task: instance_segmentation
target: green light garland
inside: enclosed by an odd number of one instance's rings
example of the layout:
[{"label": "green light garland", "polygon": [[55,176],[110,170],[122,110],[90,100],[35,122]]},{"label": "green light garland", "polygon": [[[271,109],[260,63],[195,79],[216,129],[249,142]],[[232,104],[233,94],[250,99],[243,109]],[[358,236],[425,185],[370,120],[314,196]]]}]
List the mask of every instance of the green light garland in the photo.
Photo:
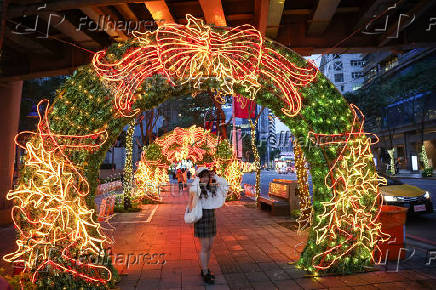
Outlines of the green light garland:
[{"label": "green light garland", "polygon": [[[339,91],[319,72],[315,81],[299,90],[303,102],[300,114],[292,118],[283,114],[284,102],[279,98],[280,88],[274,86],[268,78],[259,77],[260,88],[256,95],[256,102],[270,109],[286,125],[291,129],[295,137],[300,140],[301,147],[311,168],[313,187],[313,224],[319,227],[328,224],[328,220],[319,217],[325,209],[323,203],[331,200],[332,192],[323,181],[329,170],[329,165],[339,154],[337,150],[322,150],[307,140],[308,131],[327,134],[336,134],[350,131],[353,116],[347,103]],[[119,117],[113,108],[113,95],[103,80],[98,77],[91,66],[87,65],[79,68],[58,91],[65,91],[55,101],[49,114],[50,128],[54,133],[70,135],[85,135],[105,128],[109,134],[107,142],[97,151],[92,153],[84,151],[72,152],[70,158],[90,183],[90,193],[86,200],[89,208],[94,208],[94,194],[98,181],[99,168],[108,150],[113,144],[125,125],[133,123],[132,118]],[[143,111],[152,109],[173,96],[189,95],[219,87],[221,83],[215,78],[205,79],[196,89],[189,83],[182,84],[176,80],[175,86],[167,82],[165,78],[157,75],[146,79],[136,93],[133,108]],[[370,263],[364,248],[358,247],[348,257],[339,259],[334,265],[325,272],[346,273],[364,270]],[[327,242],[317,243],[315,230],[310,229],[307,244],[298,264],[303,268],[313,272],[313,257],[330,246]],[[307,64],[306,60],[291,50],[279,44],[266,39],[263,45],[275,51],[297,66],[303,66]],[[115,44],[110,47],[108,57],[113,62],[118,60],[128,51],[145,45],[132,39],[127,42]],[[32,168],[24,168],[19,182],[29,182],[32,175]],[[248,97],[251,95],[243,87],[235,83],[233,89],[243,96]],[[217,154],[231,158],[226,150],[220,150],[220,146],[227,146],[224,141],[217,147]],[[125,181],[130,181],[133,175],[126,166]],[[219,28],[211,28],[214,32],[222,34],[226,31]],[[329,243],[340,245],[343,241],[335,240]],[[158,150],[152,154],[157,160],[159,157]],[[225,165],[221,164],[221,170],[225,170]],[[363,200],[366,206],[371,202]],[[126,165],[130,164],[126,155]],[[126,144],[132,144],[131,138]],[[150,43],[156,40],[150,39]]]},{"label": "green light garland", "polygon": [[135,129],[135,118],[130,123],[127,131],[126,138],[126,147],[125,162],[124,169],[123,188],[124,208],[127,209],[131,207],[131,196],[133,188],[133,162],[132,158],[133,152],[133,137]]}]

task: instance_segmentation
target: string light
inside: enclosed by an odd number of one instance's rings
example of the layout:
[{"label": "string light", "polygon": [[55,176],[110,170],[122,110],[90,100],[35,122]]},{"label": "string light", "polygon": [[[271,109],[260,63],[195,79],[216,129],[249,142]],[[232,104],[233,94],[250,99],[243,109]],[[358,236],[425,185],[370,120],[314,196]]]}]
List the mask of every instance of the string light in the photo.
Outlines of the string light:
[{"label": "string light", "polygon": [[130,208],[131,204],[130,197],[132,192],[133,174],[132,162],[133,148],[133,137],[135,129],[135,118],[130,123],[126,133],[126,147],[125,162],[124,169],[123,188],[124,208]]},{"label": "string light", "polygon": [[157,145],[161,146],[162,150],[170,163],[175,163],[189,159],[196,163],[199,161],[203,160],[203,155],[208,151],[211,155],[215,154],[218,143],[218,139],[212,134],[207,134],[211,131],[194,126],[186,129],[182,128],[175,128],[174,131],[154,141]]},{"label": "string light", "polygon": [[[32,174],[26,183],[20,183],[16,189],[10,191],[7,195],[7,199],[16,201],[12,211],[12,218],[18,233],[17,243],[18,248],[15,252],[5,255],[3,259],[11,263],[24,263],[24,272],[32,273],[32,282],[36,281],[41,270],[47,265],[51,266],[52,271],[57,270],[72,274],[90,282],[106,283],[111,280],[112,273],[106,266],[90,263],[85,263],[73,258],[73,250],[84,256],[89,255],[100,256],[104,248],[104,243],[111,242],[101,231],[100,225],[93,218],[94,210],[89,210],[83,198],[89,193],[89,186],[86,180],[70,160],[67,151],[72,149],[93,151],[99,148],[106,142],[107,136],[106,131],[102,131],[95,134],[77,136],[53,134],[50,130],[48,118],[48,100],[42,100],[38,105],[39,120],[36,133],[32,132],[24,132],[17,135],[16,144],[27,151],[27,155],[25,165],[28,169],[27,174]],[[29,136],[34,138],[22,144],[20,140]],[[46,109],[44,115],[39,108],[45,105]]]},{"label": "string light", "polygon": [[228,162],[228,164],[224,171],[224,176],[227,181],[229,186],[229,190],[228,194],[229,198],[233,200],[237,200],[240,199],[241,187],[242,177],[242,173],[240,164],[240,160],[236,158],[232,158],[230,162]]},{"label": "string light", "polygon": [[141,160],[138,165],[135,175],[135,183],[136,185],[135,196],[157,202],[161,202],[160,192],[159,188],[163,184],[169,184],[169,178],[167,170],[168,166],[167,164],[162,164],[158,162],[147,161],[143,154]]},{"label": "string light", "polygon": [[395,160],[394,158],[395,148],[391,148],[393,149],[387,150],[387,151],[390,158],[390,171],[391,175],[395,175],[396,172],[395,167]]},{"label": "string light", "polygon": [[[256,180],[255,185],[255,197],[257,202],[257,199],[260,195],[261,191],[260,186],[260,180],[261,166],[260,157],[256,144],[256,133],[255,126],[257,125],[257,121],[253,122],[250,118],[249,120],[250,124],[251,143],[251,147],[253,152],[254,158],[254,168],[256,173],[255,180]],[[237,99],[241,99],[243,98],[239,98]]]},{"label": "string light", "polygon": [[[342,134],[317,134],[309,131],[309,136],[316,145],[322,146],[341,145],[338,157],[332,164],[328,173],[325,178],[325,185],[333,191],[333,197],[328,202],[321,202],[324,208],[323,213],[317,216],[317,224],[314,228],[316,235],[316,244],[326,244],[325,251],[313,256],[313,268],[317,270],[326,270],[343,258],[349,260],[348,256],[357,257],[355,263],[364,263],[370,260],[375,261],[375,257],[381,257],[378,242],[386,242],[390,236],[381,232],[381,223],[377,220],[381,210],[380,206],[382,201],[378,188],[380,184],[386,184],[386,180],[378,175],[373,167],[367,165],[372,163],[371,145],[378,142],[377,135],[363,132],[364,118],[362,113],[355,105],[350,105],[354,116],[350,132]],[[366,200],[370,202],[365,204],[361,201]],[[375,141],[370,141],[372,136]]]},{"label": "string light", "polygon": [[274,86],[279,89],[276,93],[286,104],[286,108],[281,108],[284,114],[291,117],[297,115],[301,109],[301,96],[297,88],[305,86],[316,79],[317,68],[310,61],[308,66],[304,68],[298,67],[273,50],[265,47],[263,39],[260,32],[250,25],[242,25],[219,33],[214,31],[201,20],[186,14],[188,25],[169,24],[161,26],[155,31],[143,33],[135,32],[134,35],[139,43],[145,45],[127,53],[119,60],[113,63],[107,63],[107,50],[99,51],[94,55],[93,64],[96,72],[104,80],[114,94],[114,106],[121,115],[126,117],[135,115],[139,109],[132,110],[132,106],[136,98],[135,93],[146,78],[155,75],[160,75],[164,77],[172,84],[182,84],[191,83],[194,89],[199,89],[204,80],[208,78],[220,79],[220,86],[219,91],[234,95],[235,84],[241,85],[253,100],[260,87],[258,78],[269,78]]},{"label": "string light", "polygon": [[[107,87],[114,97],[114,106],[107,111],[116,112],[115,117],[133,117],[140,109],[132,109],[136,99],[141,97],[141,86],[146,78],[160,75],[173,85],[190,84],[194,89],[194,96],[211,77],[218,81],[216,101],[223,102],[222,93],[235,95],[234,87],[239,89],[250,99],[254,99],[261,85],[266,79],[273,89],[268,93],[284,101],[283,115],[294,117],[301,111],[302,97],[299,90],[317,79],[317,68],[311,63],[304,67],[296,66],[279,53],[269,48],[259,32],[250,25],[244,25],[231,29],[215,31],[198,19],[188,15],[188,26],[173,24],[162,26],[156,31],[143,34],[136,32],[136,43],[125,51],[120,60],[115,60],[115,55],[106,50],[96,53],[93,59],[93,67],[101,82]],[[29,154],[25,165],[32,175],[28,184],[20,184],[18,188],[8,194],[8,198],[17,201],[13,211],[15,224],[19,232],[18,250],[5,258],[11,261],[25,263],[25,271],[33,273],[33,282],[38,278],[38,271],[48,264],[54,269],[73,274],[88,281],[105,283],[111,276],[110,270],[99,265],[75,262],[70,253],[79,248],[85,255],[99,253],[107,239],[100,231],[100,227],[92,218],[93,210],[89,210],[82,198],[89,193],[89,185],[68,156],[76,150],[99,150],[108,137],[105,130],[97,131],[93,134],[76,136],[52,134],[49,129],[46,109],[44,117],[40,116],[37,134],[32,133],[32,139],[23,146]],[[363,115],[360,123],[357,108],[352,106],[354,117],[353,125],[347,123],[348,133],[331,135],[310,133],[316,143],[322,147],[333,146],[325,151],[329,154],[338,153],[336,148],[342,148],[325,179],[325,187],[317,189],[320,193],[332,188],[333,198],[327,202],[321,202],[325,212],[313,218],[315,222],[316,243],[327,250],[313,256],[311,271],[326,270],[339,261],[349,261],[356,263],[367,260],[373,249],[379,250],[376,243],[386,240],[378,222],[380,196],[378,192],[378,185],[382,181],[371,167],[372,157],[370,150],[371,141],[363,129]],[[216,154],[215,148],[220,145],[212,138],[201,145],[207,134],[203,133],[172,134],[159,145],[166,155],[158,163],[144,159],[139,166],[144,172],[144,182],[159,182],[163,180],[169,162],[189,158],[213,167],[229,181],[231,190],[239,199],[242,163],[234,157],[203,160],[206,154]],[[111,96],[92,96],[78,84],[73,90],[99,102],[109,100]],[[60,248],[61,260],[53,260],[45,253],[49,246]],[[324,105],[334,103],[327,95],[321,95],[317,103]],[[328,119],[318,117],[313,123],[333,123]],[[255,151],[255,167],[260,168],[258,155]],[[244,107],[248,99],[238,98]],[[44,251],[44,256],[37,255],[40,249]],[[364,249],[363,253],[351,252],[356,250]],[[363,204],[360,200],[370,200],[369,207],[367,201]],[[329,88],[319,84],[318,89]],[[73,123],[73,129],[82,127]],[[143,182],[138,172],[139,183]],[[70,100],[65,100],[65,104],[71,104]],[[306,129],[295,128],[302,132]],[[108,122],[102,128],[108,128]],[[256,192],[260,191],[257,183]]]},{"label": "string light", "polygon": [[423,160],[424,169],[432,168],[430,166],[430,165],[427,154],[426,149],[424,144],[422,144],[421,150],[422,162]]},{"label": "string light", "polygon": [[246,162],[240,161],[240,169],[242,173],[247,173],[252,172],[256,169],[255,164],[254,162]]},{"label": "string light", "polygon": [[[147,159],[147,148],[141,153],[141,160],[138,164],[138,168],[135,174],[136,196],[154,201],[160,201],[159,190],[159,186],[169,182],[167,170],[170,163],[177,163],[183,160],[191,160],[199,166],[209,168],[214,168],[217,174],[223,176],[227,181],[229,185],[229,190],[228,195],[229,199],[239,199],[242,179],[242,172],[252,170],[253,165],[249,163],[245,163],[236,158],[224,159],[215,156],[217,151],[218,141],[218,137],[206,130],[195,125],[188,128],[176,128],[170,133],[159,138],[154,141],[158,146],[163,155],[163,159],[153,161]],[[206,154],[214,156],[214,160],[210,162],[204,162],[204,158]]]},{"label": "string light", "polygon": [[295,139],[293,144],[295,159],[295,169],[297,177],[298,187],[298,195],[300,211],[300,214],[297,220],[299,226],[297,231],[302,231],[311,226],[312,222],[313,209],[308,184],[308,175],[306,165],[306,161],[301,147]]}]

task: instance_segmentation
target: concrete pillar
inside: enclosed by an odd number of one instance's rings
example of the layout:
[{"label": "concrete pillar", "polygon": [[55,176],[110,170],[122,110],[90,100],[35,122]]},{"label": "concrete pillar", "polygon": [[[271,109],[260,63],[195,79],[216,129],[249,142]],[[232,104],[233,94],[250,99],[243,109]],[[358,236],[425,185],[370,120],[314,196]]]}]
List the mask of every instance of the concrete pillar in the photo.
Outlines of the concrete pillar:
[{"label": "concrete pillar", "polygon": [[15,155],[15,146],[14,139],[17,133],[20,115],[20,107],[22,91],[23,81],[14,81],[0,84],[0,98],[1,102],[0,111],[0,190],[0,225],[10,224],[12,222],[10,213],[12,205],[11,201],[6,200],[6,195],[12,186],[14,169]]}]

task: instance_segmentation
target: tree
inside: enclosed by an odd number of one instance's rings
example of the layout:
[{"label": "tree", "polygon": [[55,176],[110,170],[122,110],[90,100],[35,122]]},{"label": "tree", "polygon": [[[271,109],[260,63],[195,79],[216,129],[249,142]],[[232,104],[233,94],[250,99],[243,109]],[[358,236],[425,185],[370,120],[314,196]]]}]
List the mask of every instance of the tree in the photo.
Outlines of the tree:
[{"label": "tree", "polygon": [[[354,93],[344,94],[348,101],[357,105],[364,113],[367,120],[367,124],[373,124],[377,131],[385,129],[388,133],[389,139],[389,146],[385,146],[392,150],[393,146],[393,138],[398,120],[393,120],[389,110],[385,107],[395,102],[410,100],[411,111],[407,112],[403,112],[403,114],[408,114],[409,120],[414,123],[421,140],[421,144],[423,144],[425,124],[429,112],[431,99],[436,93],[436,87],[434,83],[434,68],[436,68],[436,58],[432,57],[427,57],[402,70],[389,79],[382,78],[375,81],[368,87],[360,89]],[[424,94],[421,98],[416,97],[420,94]],[[425,150],[422,150],[421,154],[426,154]],[[373,131],[371,127],[368,131]]]},{"label": "tree", "polygon": [[28,130],[31,131],[35,130],[36,123],[34,119],[25,118],[33,111],[31,110],[36,110],[36,105],[43,99],[48,99],[52,103],[54,99],[57,94],[57,90],[60,86],[65,80],[65,76],[56,76],[58,77],[42,78],[23,81],[23,85],[21,102],[20,113],[20,131]]},{"label": "tree", "polygon": [[251,108],[251,106],[248,113],[249,118],[251,138],[251,147],[253,152],[256,171],[256,182],[255,186],[256,194],[256,198],[261,195],[260,194],[260,183],[261,165],[261,161],[256,144],[256,127],[259,119],[265,107],[262,107],[261,111],[258,114],[253,121],[250,117],[252,113]]},{"label": "tree", "polygon": [[[219,95],[219,92],[214,92],[216,93],[212,93],[209,95],[212,100],[213,104],[214,104],[215,110],[217,129],[218,130],[220,139],[227,139],[227,130],[226,117],[224,112],[222,108],[222,104],[219,100],[219,98],[223,98],[223,96]],[[221,100],[224,101],[228,101],[225,99]]]},{"label": "tree", "polygon": [[243,154],[243,158],[245,158],[245,160],[249,162],[253,162],[254,160],[254,156],[253,151],[251,145],[251,139],[248,134],[247,134],[242,137]]},{"label": "tree", "polygon": [[267,146],[266,142],[262,141],[260,141],[260,143],[257,147],[259,155],[261,160],[264,160],[264,163],[266,163],[266,156],[267,150]]},{"label": "tree", "polygon": [[202,93],[195,96],[181,96],[170,99],[162,104],[162,114],[166,121],[167,133],[177,127],[188,127],[195,125],[202,127],[204,126],[204,121],[210,120],[213,115],[206,113],[209,112],[213,112],[214,104],[210,97],[208,92]]}]

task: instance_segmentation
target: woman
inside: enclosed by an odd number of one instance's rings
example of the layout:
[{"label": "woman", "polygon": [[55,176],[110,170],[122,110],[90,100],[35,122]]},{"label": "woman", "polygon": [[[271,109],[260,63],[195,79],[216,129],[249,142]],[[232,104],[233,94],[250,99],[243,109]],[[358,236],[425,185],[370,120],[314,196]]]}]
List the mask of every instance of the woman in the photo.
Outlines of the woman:
[{"label": "woman", "polygon": [[206,283],[213,284],[215,278],[208,268],[209,260],[214,238],[216,234],[216,230],[215,209],[222,207],[227,197],[228,185],[226,180],[212,173],[207,168],[199,168],[196,173],[196,177],[192,183],[190,190],[190,201],[189,208],[192,209],[192,201],[195,194],[198,198],[203,210],[201,219],[194,223],[194,236],[200,239],[199,240],[201,245],[200,257],[201,271],[201,275]]}]

